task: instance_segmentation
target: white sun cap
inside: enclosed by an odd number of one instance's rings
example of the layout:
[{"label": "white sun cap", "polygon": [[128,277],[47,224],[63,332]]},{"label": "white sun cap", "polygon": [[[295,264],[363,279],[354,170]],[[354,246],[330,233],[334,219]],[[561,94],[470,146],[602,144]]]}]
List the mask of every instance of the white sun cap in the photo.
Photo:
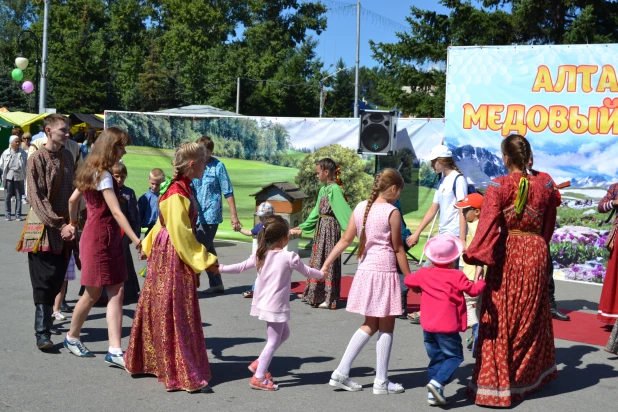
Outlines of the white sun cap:
[{"label": "white sun cap", "polygon": [[438,145],[434,147],[433,147],[430,152],[426,159],[430,161],[434,160],[438,158],[452,158],[452,153],[447,146],[443,145]]}]

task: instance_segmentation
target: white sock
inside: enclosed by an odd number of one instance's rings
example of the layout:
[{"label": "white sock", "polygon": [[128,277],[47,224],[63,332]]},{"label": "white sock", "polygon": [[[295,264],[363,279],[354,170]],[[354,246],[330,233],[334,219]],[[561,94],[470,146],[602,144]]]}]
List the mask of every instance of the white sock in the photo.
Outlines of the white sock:
[{"label": "white sock", "polygon": [[353,362],[358,355],[362,350],[368,341],[372,337],[361,329],[358,329],[352,337],[348,345],[340,363],[337,369],[338,372],[344,375],[348,375],[351,368]]},{"label": "white sock", "polygon": [[376,346],[376,354],[377,358],[376,367],[376,379],[383,382],[388,380],[388,368],[393,339],[393,333],[385,333],[379,332],[377,341]]},{"label": "white sock", "polygon": [[122,355],[123,353],[122,349],[120,348],[114,348],[110,346],[108,350],[109,353],[113,355]]},{"label": "white sock", "polygon": [[443,389],[444,387],[443,385],[432,379],[429,383],[438,389]]},{"label": "white sock", "polygon": [[70,337],[68,333],[67,332],[66,339],[69,343],[73,344],[79,341],[79,338],[74,338]]}]

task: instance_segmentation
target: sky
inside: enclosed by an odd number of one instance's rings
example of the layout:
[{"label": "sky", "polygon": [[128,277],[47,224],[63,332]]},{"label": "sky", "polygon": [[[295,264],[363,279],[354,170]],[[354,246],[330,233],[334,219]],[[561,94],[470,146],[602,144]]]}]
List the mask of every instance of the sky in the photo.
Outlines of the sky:
[{"label": "sky", "polygon": [[[372,52],[369,45],[369,40],[379,43],[394,43],[398,41],[396,31],[408,30],[409,26],[405,18],[410,15],[410,5],[447,14],[449,10],[442,6],[435,0],[361,0],[361,9],[367,10],[361,14],[360,65],[370,67],[379,65],[372,57]],[[342,58],[347,67],[355,65],[356,49],[356,14],[355,7],[345,7],[346,4],[355,5],[355,0],[330,1],[324,0],[331,9],[326,15],[327,19],[327,29],[318,36],[313,31],[312,35],[319,40],[319,44],[315,50],[324,63],[325,69]]]}]

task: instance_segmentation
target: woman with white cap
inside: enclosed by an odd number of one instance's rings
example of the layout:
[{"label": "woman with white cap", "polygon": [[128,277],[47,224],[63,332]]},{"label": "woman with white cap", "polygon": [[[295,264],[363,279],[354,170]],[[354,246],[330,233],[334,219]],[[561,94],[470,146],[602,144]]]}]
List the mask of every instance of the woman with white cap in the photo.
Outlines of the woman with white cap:
[{"label": "woman with white cap", "polygon": [[[440,211],[439,226],[439,234],[449,234],[457,237],[466,245],[466,223],[464,215],[454,205],[465,198],[468,193],[468,185],[466,179],[458,168],[453,159],[451,150],[446,145],[438,145],[433,148],[426,160],[431,161],[431,165],[435,172],[441,175],[438,187],[434,195],[433,202],[420,224],[411,236],[405,242],[410,248],[418,243],[421,233]],[[420,311],[409,315],[410,320],[416,324],[420,324]]]}]

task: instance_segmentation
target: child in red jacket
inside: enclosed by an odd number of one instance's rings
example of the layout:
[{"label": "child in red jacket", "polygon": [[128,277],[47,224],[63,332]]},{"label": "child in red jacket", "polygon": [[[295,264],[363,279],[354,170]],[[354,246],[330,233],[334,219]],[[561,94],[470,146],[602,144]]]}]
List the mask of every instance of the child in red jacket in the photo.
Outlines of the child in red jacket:
[{"label": "child in red jacket", "polygon": [[467,329],[467,318],[464,292],[471,296],[478,296],[485,286],[484,280],[479,279],[473,284],[462,271],[452,268],[452,264],[457,260],[463,251],[463,246],[460,240],[453,235],[441,234],[429,240],[424,247],[425,256],[433,263],[433,267],[425,267],[406,277],[404,283],[410,288],[420,288],[423,292],[421,296],[421,308],[423,312],[421,323],[424,333],[424,342],[430,361],[428,368],[429,382],[427,386],[428,392],[428,404],[433,405],[444,405],[448,402],[443,395],[444,386],[450,382],[455,371],[463,361],[463,348],[460,333]]}]

